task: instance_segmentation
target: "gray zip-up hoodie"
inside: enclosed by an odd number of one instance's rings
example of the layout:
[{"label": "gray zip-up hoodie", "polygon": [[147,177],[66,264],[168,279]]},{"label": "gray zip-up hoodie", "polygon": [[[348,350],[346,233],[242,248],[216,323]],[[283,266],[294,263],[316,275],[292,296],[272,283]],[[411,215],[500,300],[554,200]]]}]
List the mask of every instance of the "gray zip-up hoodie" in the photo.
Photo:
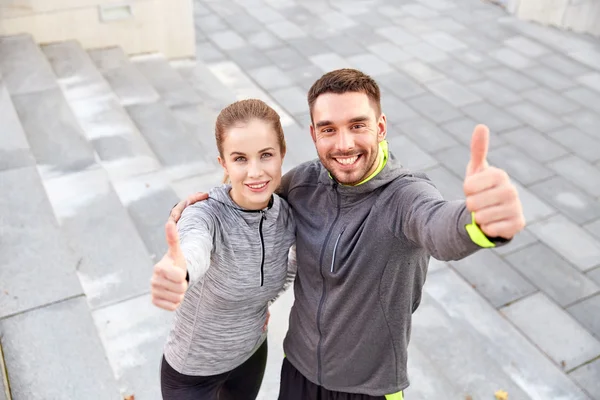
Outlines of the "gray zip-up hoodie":
[{"label": "gray zip-up hoodie", "polygon": [[465,229],[471,218],[464,201],[444,201],[440,193],[423,174],[413,174],[390,159],[380,173],[365,183],[354,187],[342,186],[335,182],[318,160],[302,164],[285,175],[279,192],[293,208],[297,226],[296,246],[298,269],[294,286],[295,301],[290,314],[289,329],[284,342],[284,351],[290,362],[309,380],[330,390],[379,396],[395,393],[408,387],[407,368],[407,351],[411,330],[411,316],[419,305],[430,255],[440,260],[454,260],[463,258],[479,249],[470,239]]},{"label": "gray zip-up hoodie", "polygon": [[178,223],[181,247],[186,260],[189,276],[189,286],[182,303],[175,313],[174,325],[168,337],[164,352],[165,358],[174,369],[183,374],[197,376],[213,375],[229,371],[245,362],[264,341],[266,337],[263,327],[266,320],[267,306],[293,279],[296,270],[293,248],[295,237],[295,224],[289,205],[275,194],[267,209],[254,211],[241,209],[229,196],[230,186],[226,185],[210,191],[208,200],[197,203],[185,209]]}]

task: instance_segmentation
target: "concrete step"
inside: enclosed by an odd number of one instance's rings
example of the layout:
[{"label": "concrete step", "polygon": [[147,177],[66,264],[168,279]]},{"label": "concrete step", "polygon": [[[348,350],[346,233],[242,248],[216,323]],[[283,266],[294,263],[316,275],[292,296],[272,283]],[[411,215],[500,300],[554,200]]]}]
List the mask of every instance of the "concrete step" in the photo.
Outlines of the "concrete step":
[{"label": "concrete step", "polygon": [[112,180],[118,180],[128,176],[156,170],[161,168],[155,155],[130,118],[111,86],[100,72],[88,53],[75,41],[70,41],[44,46],[43,50],[56,74],[61,88],[83,131],[84,136],[89,140],[97,154],[101,164],[108,170]]},{"label": "concrete step", "polygon": [[62,175],[72,172],[80,171],[94,165],[96,161],[93,149],[85,137],[63,94],[57,86],[56,88],[34,93],[13,95],[13,103],[19,117],[33,154],[44,178]]},{"label": "concrete step", "polygon": [[473,288],[449,268],[429,275],[425,288],[425,294],[423,304],[415,314],[412,337],[414,343],[421,349],[427,349],[427,355],[462,392],[470,395],[475,399],[492,397],[495,390],[506,390],[511,398],[543,400],[548,399],[590,399],[587,395],[555,364],[532,343],[525,338],[513,325],[495,311],[493,307],[475,292]]},{"label": "concrete step", "polygon": [[3,333],[3,347],[13,399],[41,400],[52,399],[122,399],[118,386],[105,354],[85,298],[81,296],[0,320],[0,329]]},{"label": "concrete step", "polygon": [[95,64],[119,99],[122,105],[126,106],[130,105],[158,101],[159,95],[149,82],[131,62],[121,48],[114,47],[105,49],[91,50],[88,53]]},{"label": "concrete step", "polygon": [[61,234],[51,206],[48,200],[40,176],[34,166],[0,172],[0,186],[4,192],[0,199],[0,218],[2,225],[0,232],[0,251],[3,255],[3,261],[0,270],[0,318],[2,318],[83,294],[82,289],[76,274],[76,268],[79,258],[67,244]]},{"label": "concrete step", "polygon": [[134,394],[136,399],[149,400],[161,400],[160,381],[160,368],[163,349],[172,321],[174,314],[160,309],[154,306],[149,295],[144,295],[94,311],[93,318],[106,352],[107,357],[117,378],[121,392],[125,396]]},{"label": "concrete step", "polygon": [[131,61],[152,85],[159,94],[164,103],[170,107],[199,104],[203,101],[200,96],[183,77],[171,66],[166,58],[159,54],[154,54],[142,56],[132,57]]},{"label": "concrete step", "polygon": [[152,266],[152,260],[134,224],[113,188],[106,171],[101,168],[85,171],[45,181],[44,184],[55,214],[59,221],[62,235],[80,256],[77,272],[91,309],[94,309],[125,300],[148,292]]},{"label": "concrete step", "polygon": [[35,160],[32,154],[24,132],[11,100],[10,96],[0,76],[0,121],[2,121],[2,139],[0,142],[0,171],[8,169],[16,168],[35,165]]},{"label": "concrete step", "polygon": [[11,95],[18,95],[39,92],[49,90],[57,87],[56,79],[48,63],[43,54],[30,35],[23,34],[14,36],[0,37],[0,72],[7,88]]}]

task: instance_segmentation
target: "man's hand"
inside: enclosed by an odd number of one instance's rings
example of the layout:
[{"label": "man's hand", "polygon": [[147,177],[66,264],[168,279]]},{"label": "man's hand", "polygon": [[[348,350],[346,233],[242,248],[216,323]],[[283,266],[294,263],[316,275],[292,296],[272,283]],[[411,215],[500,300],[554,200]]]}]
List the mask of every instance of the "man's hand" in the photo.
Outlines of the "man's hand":
[{"label": "man's hand", "polygon": [[169,216],[169,220],[175,223],[179,220],[184,209],[188,206],[200,201],[208,199],[208,194],[206,193],[198,192],[198,193],[191,195],[186,199],[179,202],[171,211]]},{"label": "man's hand", "polygon": [[164,257],[155,265],[151,281],[151,286],[152,302],[155,306],[171,311],[177,309],[183,299],[189,283],[186,281],[187,269],[186,262],[182,251],[180,247],[179,237],[176,225],[173,221],[169,220],[165,227],[168,250]]},{"label": "man's hand", "polygon": [[486,159],[489,145],[489,129],[483,125],[477,125],[474,130],[471,143],[471,158],[468,164],[463,187],[466,197],[466,205],[468,210],[475,213],[475,221],[483,232],[489,238],[500,237],[506,239],[510,239],[525,227],[525,221],[520,200],[516,188],[511,182],[507,173],[503,170],[489,166]]}]

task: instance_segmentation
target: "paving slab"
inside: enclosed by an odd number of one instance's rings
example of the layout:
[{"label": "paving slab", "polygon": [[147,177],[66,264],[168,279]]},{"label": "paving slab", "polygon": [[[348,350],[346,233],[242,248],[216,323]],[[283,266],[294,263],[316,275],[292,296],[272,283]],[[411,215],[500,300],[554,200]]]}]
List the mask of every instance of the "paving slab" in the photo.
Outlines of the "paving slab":
[{"label": "paving slab", "polygon": [[492,81],[488,79],[484,79],[473,83],[467,86],[470,90],[478,94],[492,104],[501,107],[514,104],[522,101],[522,96],[505,87],[505,85]]},{"label": "paving slab", "polygon": [[540,292],[503,308],[501,312],[559,366],[567,371],[582,365],[600,356],[600,342],[564,310],[551,301],[547,296]]},{"label": "paving slab", "polygon": [[[122,399],[119,389],[97,333],[85,297],[77,297],[5,319],[0,320],[0,328],[3,333],[2,344],[13,398],[37,400],[72,398],[83,398]],[[36,368],[32,366],[44,366]]]},{"label": "paving slab", "polygon": [[587,297],[600,292],[600,287],[587,277],[579,270],[548,247],[538,242],[508,255],[504,258],[518,271],[559,305],[565,307]]},{"label": "paving slab", "polygon": [[387,138],[390,151],[397,160],[404,166],[413,170],[420,171],[437,165],[439,163],[433,157],[426,152],[413,141],[404,135],[395,135]]},{"label": "paving slab", "polygon": [[419,114],[415,111],[413,107],[409,106],[405,100],[402,100],[395,96],[389,93],[384,89],[381,90],[383,98],[381,102],[382,110],[386,115],[388,124],[393,125],[398,125],[405,121],[414,120],[419,118]]},{"label": "paving slab", "polygon": [[402,122],[397,125],[400,131],[403,133],[423,149],[430,153],[435,153],[441,150],[458,145],[458,143],[452,136],[445,132],[434,124],[423,118],[420,118]]},{"label": "paving slab", "polygon": [[[519,386],[520,391],[527,394],[516,398],[547,399],[551,398],[588,399],[587,395],[512,325],[504,318],[494,311],[493,307],[476,293],[474,289],[460,278],[454,271],[447,269],[428,276],[425,291],[444,313],[452,318],[436,319],[421,319],[420,308],[415,314],[413,321],[412,343],[418,344],[420,348],[441,352],[440,363],[435,365],[448,375],[452,373],[451,382],[459,388],[470,388],[475,386],[469,383],[475,381],[480,382],[483,387],[481,391],[468,393],[475,399],[493,396],[494,391],[503,388],[499,385],[506,375]],[[431,346],[429,338],[435,340],[437,335],[447,335],[447,322],[460,329],[456,341],[465,343],[465,353],[457,352],[453,358],[454,347],[443,343],[438,346]],[[474,353],[475,360],[485,358],[488,362],[482,365],[475,361],[469,363],[469,356]],[[492,368],[500,366],[502,373],[498,373],[498,379],[487,367]],[[428,299],[424,299],[423,304],[427,304]],[[420,346],[419,340],[425,345]]]},{"label": "paving slab", "polygon": [[417,60],[407,60],[396,64],[400,69],[415,80],[422,84],[446,78],[445,75],[439,71],[428,64]]},{"label": "paving slab", "polygon": [[426,173],[441,193],[446,200],[464,200],[465,197],[463,189],[463,182],[446,168],[439,165],[433,168],[429,168]]},{"label": "paving slab", "polygon": [[85,138],[77,121],[59,88],[39,92],[13,96],[13,103],[19,116],[33,154],[38,164],[44,171],[44,176],[58,175],[87,168],[96,163],[92,147]]},{"label": "paving slab", "polygon": [[597,138],[583,132],[573,127],[566,127],[547,134],[552,140],[568,149],[577,156],[582,158],[587,161],[593,163],[600,160],[600,138]]},{"label": "paving slab", "polygon": [[151,275],[152,267],[151,259],[126,210],[113,190],[107,174],[103,169],[99,168],[49,180],[44,183],[50,201],[61,226],[61,234],[81,257],[78,265],[77,272],[89,304],[93,309],[120,301],[149,291],[148,279]]},{"label": "paving slab", "polygon": [[422,115],[422,116],[431,120],[437,123],[443,123],[457,118],[462,116],[459,110],[451,104],[444,100],[432,94],[425,94],[407,100],[407,104]]},{"label": "paving slab", "polygon": [[600,262],[600,240],[596,239],[589,233],[562,215],[556,215],[542,221],[539,221],[529,226],[529,230],[533,233],[543,242],[551,248],[558,252],[563,257],[582,271],[587,271],[597,266]]},{"label": "paving slab", "polygon": [[600,382],[597,378],[600,374],[600,359],[593,362],[580,367],[574,371],[569,374],[571,378],[577,382],[591,397],[590,398],[594,400],[600,399]]},{"label": "paving slab", "polygon": [[566,125],[563,121],[555,116],[530,102],[526,101],[508,107],[506,110],[516,117],[521,121],[542,132],[554,130]]},{"label": "paving slab", "polygon": [[581,106],[589,108],[594,111],[600,113],[600,93],[584,87],[576,87],[563,93],[565,97],[569,99],[573,102],[577,103]]},{"label": "paving slab", "polygon": [[554,176],[554,172],[542,164],[535,161],[529,155],[512,145],[507,145],[501,147],[490,149],[488,160],[493,164],[505,170],[510,176],[526,186],[534,183]]},{"label": "paving slab", "polygon": [[61,234],[51,206],[47,199],[41,179],[34,166],[0,172],[0,185],[5,193],[0,198],[0,212],[3,228],[0,232],[1,237],[0,246],[3,256],[2,266],[0,270],[0,280],[2,287],[0,291],[0,318],[82,294],[82,289],[75,273],[79,258],[67,244]]},{"label": "paving slab", "polygon": [[554,142],[534,128],[528,127],[522,127],[502,134],[502,138],[511,144],[519,148],[524,152],[529,155],[537,161],[544,163],[554,159],[568,155],[569,153],[566,149]]},{"label": "paving slab", "polygon": [[544,219],[557,213],[556,209],[550,205],[548,201],[544,196],[540,196],[531,191],[517,182],[513,181],[512,183],[516,188],[523,207],[523,211],[527,224],[530,224],[536,221]]},{"label": "paving slab", "polygon": [[524,229],[516,234],[514,238],[507,244],[493,249],[493,251],[502,256],[505,256],[512,253],[516,251],[527,247],[535,243],[539,242],[538,238],[531,233],[527,228]]},{"label": "paving slab", "polygon": [[447,101],[455,107],[461,107],[482,101],[482,98],[465,86],[454,81],[450,80],[439,80],[426,85],[428,89],[439,97]]},{"label": "paving slab", "polygon": [[596,113],[591,110],[586,109],[582,109],[573,113],[562,116],[563,120],[573,125],[577,128],[590,135],[596,138],[596,139],[600,139],[600,133],[597,128],[600,124],[600,114]]},{"label": "paving slab", "polygon": [[531,186],[529,189],[538,196],[543,199],[575,222],[581,224],[595,220],[600,218],[600,203],[589,195],[562,177],[555,177]]},{"label": "paving slab", "polygon": [[11,95],[19,95],[49,90],[58,87],[55,76],[49,64],[44,55],[36,44],[31,36],[27,34],[4,37],[0,37],[0,71],[2,74],[4,83]]},{"label": "paving slab", "polygon": [[522,93],[521,95],[531,103],[535,104],[554,115],[560,115],[569,113],[578,110],[582,106],[576,102],[571,100],[567,97],[549,89],[543,87],[539,87]]},{"label": "paving slab", "polygon": [[562,176],[586,192],[595,197],[600,197],[600,185],[597,183],[600,182],[600,168],[597,167],[575,156],[570,156],[565,158],[560,159],[548,164],[548,166],[558,174]]},{"label": "paving slab", "polygon": [[479,123],[482,123],[488,126],[492,132],[497,133],[517,128],[522,126],[522,122],[510,114],[500,108],[490,104],[483,102],[481,103],[468,105],[462,108],[463,113]]},{"label": "paving slab", "polygon": [[[487,69],[483,72],[488,78],[518,93],[536,88],[540,84],[529,77],[508,67],[500,67]],[[523,71],[529,70],[528,68]]]},{"label": "paving slab", "polygon": [[94,323],[106,352],[106,356],[113,370],[121,392],[124,396],[131,395],[141,399],[160,400],[160,368],[164,346],[168,332],[171,328],[174,314],[156,307],[152,304],[150,295],[143,295],[94,311],[92,315]]},{"label": "paving slab", "polygon": [[88,53],[95,64],[124,106],[142,103],[154,102],[158,100],[159,95],[150,83],[130,61],[121,48],[112,48],[93,50],[89,50]]},{"label": "paving slab", "polygon": [[502,258],[492,251],[480,251],[460,261],[452,261],[450,264],[484,297],[489,300],[494,307],[499,307],[507,304],[531,294],[538,289],[516,271],[511,265],[505,262]]},{"label": "paving slab", "polygon": [[8,169],[30,166],[35,164],[35,160],[30,150],[28,142],[8,92],[0,78],[0,120],[2,123],[3,138],[0,144],[0,171]]},{"label": "paving slab", "polygon": [[572,315],[597,338],[600,339],[600,320],[597,315],[600,315],[600,295],[596,295],[569,307],[567,311]]}]

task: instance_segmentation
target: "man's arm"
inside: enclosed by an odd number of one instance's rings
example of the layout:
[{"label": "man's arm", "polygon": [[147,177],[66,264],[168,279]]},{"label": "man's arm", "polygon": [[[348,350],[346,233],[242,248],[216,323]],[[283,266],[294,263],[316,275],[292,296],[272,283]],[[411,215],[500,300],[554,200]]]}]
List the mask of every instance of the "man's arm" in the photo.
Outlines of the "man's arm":
[{"label": "man's arm", "polygon": [[444,201],[440,193],[428,180],[416,178],[402,187],[398,196],[398,215],[393,220],[395,234],[402,234],[416,244],[426,249],[431,255],[440,260],[454,260],[463,258],[481,248],[494,247],[511,239],[525,226],[521,203],[516,190],[505,171],[487,165],[486,159],[489,139],[489,132],[486,126],[479,125],[474,130],[471,145],[471,157],[463,187],[467,201]]}]

